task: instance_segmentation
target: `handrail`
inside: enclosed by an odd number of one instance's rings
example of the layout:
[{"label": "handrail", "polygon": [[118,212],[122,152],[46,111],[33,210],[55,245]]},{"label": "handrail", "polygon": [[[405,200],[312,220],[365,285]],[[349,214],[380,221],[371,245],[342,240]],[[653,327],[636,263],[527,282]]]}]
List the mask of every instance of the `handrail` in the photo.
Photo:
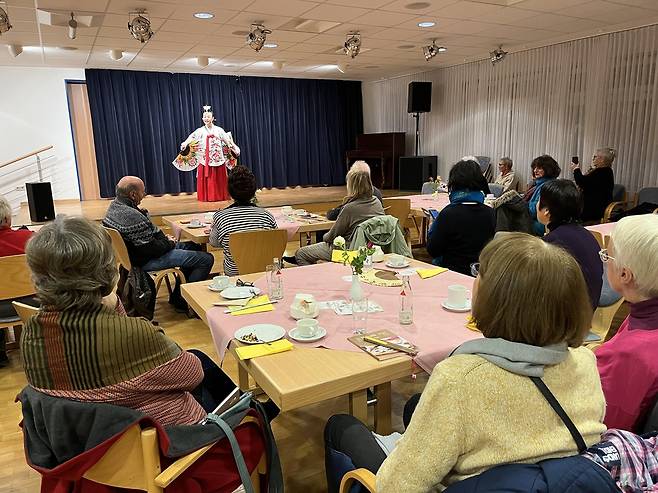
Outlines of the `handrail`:
[{"label": "handrail", "polygon": [[53,144],[39,149],[32,152],[16,158],[10,161],[0,164],[0,168],[1,168],[19,161],[38,154],[45,151],[53,148]]}]

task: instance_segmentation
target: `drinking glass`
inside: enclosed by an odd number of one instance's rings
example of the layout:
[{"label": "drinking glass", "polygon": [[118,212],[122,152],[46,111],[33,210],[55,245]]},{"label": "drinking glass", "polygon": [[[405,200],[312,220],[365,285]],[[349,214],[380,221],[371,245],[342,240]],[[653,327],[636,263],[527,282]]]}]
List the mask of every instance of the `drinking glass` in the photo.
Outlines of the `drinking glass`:
[{"label": "drinking glass", "polygon": [[363,272],[366,273],[372,270],[373,268],[373,255],[369,255],[364,259],[363,268]]},{"label": "drinking glass", "polygon": [[367,328],[368,310],[368,297],[364,297],[359,300],[352,300],[352,315],[353,333],[358,334],[362,334],[366,333]]},{"label": "drinking glass", "polygon": [[268,291],[268,295],[271,301],[273,295],[274,287],[273,279],[276,273],[275,266],[272,264],[266,266],[266,278]]}]

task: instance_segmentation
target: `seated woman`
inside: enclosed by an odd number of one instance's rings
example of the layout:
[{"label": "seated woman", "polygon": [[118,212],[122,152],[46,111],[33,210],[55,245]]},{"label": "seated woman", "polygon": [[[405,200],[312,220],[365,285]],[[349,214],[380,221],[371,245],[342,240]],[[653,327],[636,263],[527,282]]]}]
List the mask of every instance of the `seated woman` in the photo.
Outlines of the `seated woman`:
[{"label": "seated woman", "polygon": [[534,180],[530,189],[525,193],[524,198],[528,203],[528,207],[533,223],[533,232],[538,236],[543,236],[545,233],[545,226],[539,222],[537,218],[537,204],[539,200],[540,192],[545,183],[555,179],[560,175],[561,169],[556,161],[549,155],[542,155],[534,159],[531,164],[531,167]]},{"label": "seated woman", "polygon": [[[145,319],[124,316],[102,303],[102,298],[110,294],[118,278],[117,267],[109,235],[99,226],[83,218],[58,216],[56,220],[43,226],[28,243],[26,251],[27,260],[41,305],[38,314],[30,319],[24,328],[21,340],[21,350],[27,382],[37,390],[52,396],[87,402],[110,403],[135,409],[149,415],[164,425],[197,423],[235,387],[232,381],[203,354],[184,351],[160,329]],[[193,393],[205,401],[206,409],[194,398]]]},{"label": "seated woman", "polygon": [[612,233],[608,249],[601,252],[601,259],[607,263],[607,276],[612,288],[623,295],[630,304],[630,314],[624,321],[615,336],[597,349],[596,354],[601,381],[606,400],[605,424],[609,427],[632,431],[639,431],[648,413],[658,398],[658,358],[655,351],[658,346],[658,215],[649,214],[624,218],[619,221]]},{"label": "seated woman", "polygon": [[563,179],[557,179],[544,184],[540,191],[540,197],[537,207],[537,220],[546,227],[547,233],[543,238],[546,242],[558,245],[564,248],[576,259],[580,266],[588,289],[591,305],[594,310],[598,306],[603,283],[603,265],[599,257],[599,245],[593,235],[581,225],[579,220],[582,209],[582,198],[580,192],[572,181]]},{"label": "seated woman", "polygon": [[[337,219],[344,205],[350,201],[350,197],[346,196],[341,204],[335,208],[328,211],[326,215],[327,219],[334,221]],[[353,163],[350,169],[354,169],[356,171],[363,171],[371,174],[370,167],[367,162],[359,160]],[[381,191],[373,185],[373,194],[383,205],[383,199]]]},{"label": "seated woman", "polygon": [[[481,253],[479,272],[473,287],[473,319],[485,338],[465,342],[449,357],[436,365],[413,413],[408,427],[390,455],[386,456],[366,427],[353,417],[342,415],[332,417],[324,430],[328,450],[347,455],[355,467],[366,467],[376,474],[377,491],[402,493],[434,491],[501,464],[518,463],[536,463],[545,459],[577,455],[578,447],[570,432],[530,377],[538,377],[550,390],[582,436],[587,446],[597,443],[606,428],[603,422],[605,406],[594,355],[581,345],[589,329],[592,314],[582,273],[576,261],[563,250],[524,233],[510,233],[490,242]],[[328,477],[330,491],[335,491],[336,478]]]},{"label": "seated woman", "polygon": [[359,169],[351,169],[347,174],[347,197],[336,221],[330,231],[324,234],[322,242],[302,247],[296,252],[294,257],[283,257],[286,261],[300,265],[315,264],[318,260],[330,261],[333,247],[333,240],[339,236],[343,236],[349,246],[357,226],[364,221],[373,217],[385,214],[382,204],[373,194],[373,186],[371,180],[370,173]]},{"label": "seated woman", "polygon": [[235,276],[239,274],[229,248],[229,237],[231,233],[256,230],[277,229],[277,224],[271,213],[253,203],[257,187],[255,177],[251,170],[240,165],[235,167],[228,177],[228,191],[234,202],[223,210],[219,210],[214,214],[209,241],[212,246],[221,247],[224,253],[224,275]]},{"label": "seated woman", "polygon": [[433,263],[470,276],[470,265],[476,262],[481,251],[489,240],[494,236],[496,223],[494,210],[484,204],[485,193],[482,187],[487,185],[481,173],[478,163],[472,160],[461,160],[453,166],[449,173],[448,186],[450,204],[441,211],[430,228],[428,236],[427,251],[433,258]]},{"label": "seated woman", "polygon": [[611,148],[601,148],[596,151],[592,158],[592,165],[584,175],[580,168],[580,164],[571,162],[571,168],[573,172],[575,182],[582,191],[584,203],[582,215],[583,222],[599,222],[603,216],[606,208],[613,200],[614,174],[611,167],[616,155],[616,151]]}]

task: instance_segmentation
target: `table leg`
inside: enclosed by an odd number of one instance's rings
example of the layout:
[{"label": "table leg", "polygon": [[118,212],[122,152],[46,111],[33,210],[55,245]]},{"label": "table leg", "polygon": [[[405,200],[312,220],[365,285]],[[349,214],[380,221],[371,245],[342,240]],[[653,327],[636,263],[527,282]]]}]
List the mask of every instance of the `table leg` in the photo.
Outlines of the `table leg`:
[{"label": "table leg", "polygon": [[349,413],[367,425],[368,420],[367,399],[367,393],[366,388],[358,391],[350,393],[349,396]]},{"label": "table leg", "polygon": [[382,435],[387,435],[392,432],[391,413],[391,400],[392,396],[391,391],[391,382],[387,382],[382,384],[375,386],[375,394],[377,401],[375,404],[374,423],[375,432]]},{"label": "table leg", "polygon": [[249,391],[249,375],[245,367],[240,363],[238,363],[238,382],[239,388],[243,391]]}]

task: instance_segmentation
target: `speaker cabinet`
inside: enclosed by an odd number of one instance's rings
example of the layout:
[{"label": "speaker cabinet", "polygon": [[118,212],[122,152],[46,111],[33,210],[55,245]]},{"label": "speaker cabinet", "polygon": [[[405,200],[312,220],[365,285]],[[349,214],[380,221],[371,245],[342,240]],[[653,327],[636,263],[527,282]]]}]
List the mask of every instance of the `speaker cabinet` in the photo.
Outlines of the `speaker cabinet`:
[{"label": "speaker cabinet", "polygon": [[414,82],[410,82],[408,86],[408,113],[423,113],[431,111],[432,82],[420,82],[416,81]]},{"label": "speaker cabinet", "polygon": [[420,192],[423,183],[427,180],[429,176],[436,178],[437,174],[437,156],[411,156],[407,157],[400,157],[399,162],[399,190]]},{"label": "speaker cabinet", "polygon": [[50,182],[36,182],[34,183],[26,183],[26,189],[30,214],[31,221],[36,222],[44,222],[52,220],[55,218],[54,204],[53,202],[51,186]]}]

